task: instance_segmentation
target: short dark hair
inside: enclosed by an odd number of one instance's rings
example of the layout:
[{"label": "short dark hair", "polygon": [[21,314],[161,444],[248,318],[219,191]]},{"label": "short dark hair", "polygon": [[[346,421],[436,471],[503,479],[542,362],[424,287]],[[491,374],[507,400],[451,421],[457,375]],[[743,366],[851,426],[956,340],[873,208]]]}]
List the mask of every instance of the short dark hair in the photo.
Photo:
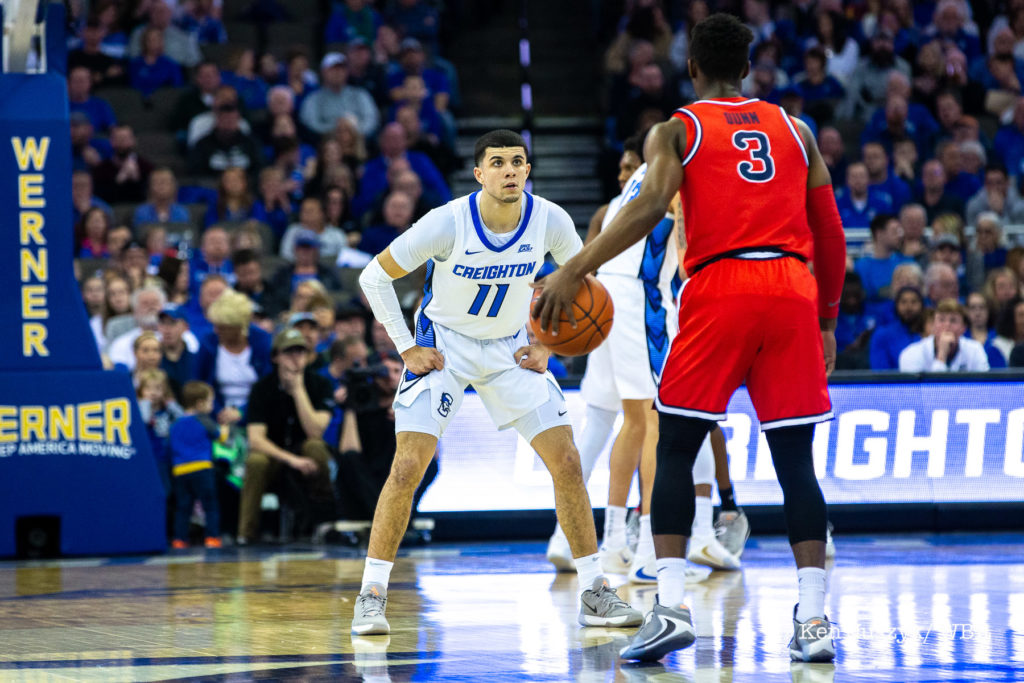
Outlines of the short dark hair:
[{"label": "short dark hair", "polygon": [[992,172],[999,172],[1005,177],[1009,177],[1008,171],[1005,165],[997,160],[989,161],[985,167],[985,174]]},{"label": "short dark hair", "polygon": [[186,382],[182,388],[182,407],[187,410],[193,408],[200,402],[214,395],[213,388],[208,384],[201,381],[194,380]]},{"label": "short dark hair", "polygon": [[259,262],[260,259],[256,251],[252,249],[240,249],[233,254],[231,261],[234,268],[254,262]]},{"label": "short dark hair", "polygon": [[699,22],[692,30],[690,44],[690,56],[704,75],[712,80],[733,82],[740,79],[749,61],[750,45],[754,37],[752,31],[735,16],[723,13],[716,13]]},{"label": "short dark hair", "polygon": [[638,156],[642,162],[644,158],[643,150],[645,138],[645,134],[636,134],[625,139],[623,143],[623,153],[632,152]]},{"label": "short dark hair", "polygon": [[496,129],[484,134],[476,140],[474,151],[474,162],[477,167],[481,166],[487,148],[518,147],[522,147],[528,152],[526,143],[522,135],[511,130],[505,129]]},{"label": "short dark hair", "polygon": [[874,236],[879,232],[883,231],[889,222],[896,219],[892,214],[880,213],[875,216],[870,222],[869,226],[871,235]]}]

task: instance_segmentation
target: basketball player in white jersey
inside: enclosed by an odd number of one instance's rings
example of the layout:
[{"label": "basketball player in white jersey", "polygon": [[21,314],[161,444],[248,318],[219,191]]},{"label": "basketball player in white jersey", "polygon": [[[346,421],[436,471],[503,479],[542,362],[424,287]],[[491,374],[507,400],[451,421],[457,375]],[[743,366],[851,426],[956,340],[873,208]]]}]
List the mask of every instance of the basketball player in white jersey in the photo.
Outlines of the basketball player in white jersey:
[{"label": "basketball player in white jersey", "polygon": [[[627,626],[640,624],[642,616],[610,588],[602,573],[593,519],[563,395],[553,376],[546,369],[549,352],[539,345],[528,345],[526,327],[532,293],[530,285],[549,251],[560,265],[583,247],[570,216],[557,205],[523,191],[530,170],[524,138],[512,131],[498,130],[485,134],[476,142],[474,175],[483,189],[430,212],[400,236],[365,268],[359,280],[376,318],[383,324],[407,366],[394,402],[397,447],[393,465],[375,511],[360,594],[356,602],[351,633],[358,635],[388,634],[390,628],[384,613],[389,575],[409,518],[413,495],[447,425],[460,408],[466,386],[473,385],[498,429],[515,428],[535,449],[553,477],[558,518],[569,539],[579,577],[580,603],[579,623],[592,626]],[[427,263],[423,301],[415,322],[415,338],[406,327],[392,282]]]},{"label": "basketball player in white jersey", "polygon": [[[611,450],[608,502],[605,519],[605,532],[601,548],[602,566],[605,572],[627,574],[632,582],[655,583],[657,579],[649,510],[659,419],[652,406],[665,357],[678,327],[673,287],[679,264],[674,213],[667,214],[648,236],[598,268],[597,277],[607,289],[615,306],[616,322],[606,342],[590,353],[580,392],[587,404],[587,421],[580,440],[584,473],[587,477],[619,409],[623,411],[624,421]],[[715,463],[709,436],[703,445],[694,467],[697,509],[688,559],[693,563],[717,569],[739,569],[739,558],[721,545],[715,534],[712,516],[711,486],[715,473]],[[633,476],[639,465],[641,490],[640,532],[635,555],[627,544],[625,525],[627,499]],[[644,163],[630,176],[621,193],[610,202],[602,222],[602,228],[612,221],[622,207],[638,194],[647,168]],[[564,545],[558,527],[549,544],[548,558],[557,566],[566,564],[561,558]],[[687,578],[691,583],[707,578],[709,571],[701,567],[688,567]]]}]

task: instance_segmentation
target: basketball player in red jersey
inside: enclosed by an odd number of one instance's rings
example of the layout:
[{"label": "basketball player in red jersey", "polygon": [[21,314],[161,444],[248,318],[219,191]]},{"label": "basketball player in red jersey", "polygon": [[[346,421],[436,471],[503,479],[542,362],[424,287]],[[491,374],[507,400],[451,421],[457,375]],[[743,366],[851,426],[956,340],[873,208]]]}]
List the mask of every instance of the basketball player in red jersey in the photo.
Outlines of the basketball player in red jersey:
[{"label": "basketball player in red jersey", "polygon": [[808,127],[773,104],[740,97],[740,83],[749,71],[750,30],[731,15],[715,14],[693,27],[688,68],[700,101],[676,111],[670,120],[653,127],[644,146],[649,169],[640,192],[589,245],[538,285],[544,293],[534,307],[543,328],[557,329],[561,312],[574,321],[570,304],[583,276],[653,230],[678,191],[685,214],[686,253],[684,267],[691,276],[680,297],[680,330],[671,347],[656,402],[660,424],[651,518],[657,559],[659,600],[621,657],[651,661],[693,643],[695,637],[689,610],[684,604],[684,557],[694,512],[693,497],[679,493],[693,491],[692,467],[699,447],[714,422],[723,419],[732,393],[745,381],[767,439],[783,494],[788,531],[798,570],[799,601],[794,611],[790,658],[801,661],[832,661],[835,653],[830,624],[824,613],[826,506],[814,473],[811,448],[815,423],[833,418],[825,377],[833,369],[836,355],[834,332],[845,267],[845,241],[827,169]]}]

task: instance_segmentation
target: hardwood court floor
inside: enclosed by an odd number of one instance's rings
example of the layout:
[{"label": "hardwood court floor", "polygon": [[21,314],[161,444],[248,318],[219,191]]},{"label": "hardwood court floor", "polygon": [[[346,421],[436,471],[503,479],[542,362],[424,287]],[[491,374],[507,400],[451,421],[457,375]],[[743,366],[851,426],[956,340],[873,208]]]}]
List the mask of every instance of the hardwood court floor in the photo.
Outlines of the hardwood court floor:
[{"label": "hardwood court floor", "polygon": [[[0,563],[0,681],[338,681],[639,681],[709,683],[759,681],[1024,681],[1024,534],[927,536],[837,537],[838,557],[830,566],[828,613],[839,624],[837,665],[790,665],[786,649],[795,594],[795,574],[784,538],[751,539],[743,558],[743,572],[717,573],[690,593],[699,638],[693,648],[672,654],[657,665],[622,664],[616,656],[632,629],[583,629],[576,624],[576,576],[555,574],[544,560],[542,543],[436,545],[403,553],[393,573],[388,610],[392,635],[353,640],[348,630],[363,563],[356,551],[305,545],[187,552],[167,556]],[[621,587],[620,593],[645,610],[654,601],[654,587]]]}]

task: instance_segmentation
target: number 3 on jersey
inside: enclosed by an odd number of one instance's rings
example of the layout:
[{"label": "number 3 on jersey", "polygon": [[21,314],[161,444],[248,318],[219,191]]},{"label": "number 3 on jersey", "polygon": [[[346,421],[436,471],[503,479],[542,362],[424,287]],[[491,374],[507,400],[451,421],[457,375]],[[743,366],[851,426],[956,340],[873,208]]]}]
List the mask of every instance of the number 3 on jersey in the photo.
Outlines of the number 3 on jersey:
[{"label": "number 3 on jersey", "polygon": [[768,136],[764,132],[758,131],[741,130],[734,133],[732,137],[732,143],[736,148],[749,154],[749,159],[737,163],[737,171],[741,177],[749,182],[760,183],[768,182],[774,177],[775,171],[774,162],[770,154],[771,150]]}]

